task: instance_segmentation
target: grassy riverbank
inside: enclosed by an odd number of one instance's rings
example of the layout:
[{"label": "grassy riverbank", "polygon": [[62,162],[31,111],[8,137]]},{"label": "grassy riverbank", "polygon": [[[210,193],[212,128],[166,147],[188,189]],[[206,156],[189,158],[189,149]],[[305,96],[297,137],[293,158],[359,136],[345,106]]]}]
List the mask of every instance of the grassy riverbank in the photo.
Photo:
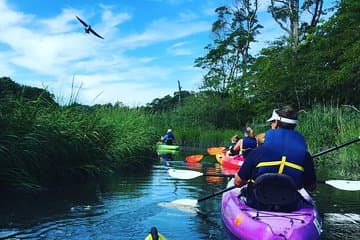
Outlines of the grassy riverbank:
[{"label": "grassy riverbank", "polygon": [[40,191],[65,184],[84,182],[97,177],[110,174],[117,169],[132,169],[141,170],[152,164],[154,151],[154,143],[157,139],[154,128],[150,126],[146,116],[141,111],[132,109],[108,106],[88,107],[80,106],[60,107],[52,104],[45,106],[43,102],[31,102],[18,100],[2,105],[0,143],[0,181],[1,189],[7,189],[34,192]]},{"label": "grassy riverbank", "polygon": [[[142,171],[150,166],[156,158],[154,148],[155,143],[168,127],[173,127],[178,145],[205,148],[213,146],[227,146],[232,135],[237,134],[241,135],[242,125],[237,129],[217,129],[203,119],[194,117],[183,109],[178,109],[164,113],[150,114],[138,109],[132,109],[122,106],[113,106],[109,105],[92,107],[76,105],[62,107],[52,103],[47,103],[42,100],[32,101],[25,101],[20,99],[1,104],[0,133],[0,188],[26,192],[37,192],[68,184],[85,182],[121,170]],[[300,124],[297,128],[307,139],[310,152],[315,153],[327,148],[347,141],[360,135],[360,113],[357,108],[345,106],[339,107],[325,107],[319,106],[310,111],[300,111]],[[336,175],[354,178],[359,178],[360,161],[357,159],[360,154],[360,144],[357,143],[315,159],[319,168],[336,170]],[[265,120],[271,112],[258,115],[255,120],[246,125],[253,127],[257,134],[263,132],[269,127]]]}]

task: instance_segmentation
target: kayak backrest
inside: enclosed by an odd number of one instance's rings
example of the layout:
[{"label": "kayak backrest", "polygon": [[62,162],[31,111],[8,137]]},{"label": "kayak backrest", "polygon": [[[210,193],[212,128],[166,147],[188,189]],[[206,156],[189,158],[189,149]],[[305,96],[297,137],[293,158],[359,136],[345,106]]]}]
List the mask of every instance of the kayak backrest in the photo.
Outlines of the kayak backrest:
[{"label": "kayak backrest", "polygon": [[296,185],[293,179],[289,176],[285,174],[271,173],[265,173],[256,178],[256,180],[252,185],[254,200],[258,203],[256,208],[259,210],[278,211],[285,211],[285,212],[297,210],[301,201],[300,193],[299,195]]}]

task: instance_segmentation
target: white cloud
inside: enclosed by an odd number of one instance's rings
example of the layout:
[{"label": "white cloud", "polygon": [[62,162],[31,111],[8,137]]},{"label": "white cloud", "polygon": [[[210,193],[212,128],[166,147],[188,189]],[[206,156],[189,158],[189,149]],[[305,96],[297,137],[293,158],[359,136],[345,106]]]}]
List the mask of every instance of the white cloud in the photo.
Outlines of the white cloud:
[{"label": "white cloud", "polygon": [[121,39],[116,43],[120,46],[126,46],[131,48],[148,46],[148,45],[160,42],[178,39],[199,33],[204,32],[209,30],[209,23],[204,21],[192,22],[186,22],[170,20],[165,18],[162,18],[152,22],[148,28],[142,33],[134,34]]},{"label": "white cloud", "polygon": [[50,19],[40,20],[39,23],[43,25],[44,29],[40,31],[45,32],[49,35],[56,34],[61,34],[70,32],[75,30],[78,26],[77,24],[68,24],[72,22],[76,23],[74,22],[74,16],[78,13],[73,9],[63,9],[61,13],[57,16],[54,18]]},{"label": "white cloud", "polygon": [[187,48],[184,47],[189,44],[187,43],[189,42],[178,42],[180,43],[176,43],[169,47],[167,50],[169,53],[170,54],[175,56],[179,56],[192,55],[193,53],[191,49]]}]

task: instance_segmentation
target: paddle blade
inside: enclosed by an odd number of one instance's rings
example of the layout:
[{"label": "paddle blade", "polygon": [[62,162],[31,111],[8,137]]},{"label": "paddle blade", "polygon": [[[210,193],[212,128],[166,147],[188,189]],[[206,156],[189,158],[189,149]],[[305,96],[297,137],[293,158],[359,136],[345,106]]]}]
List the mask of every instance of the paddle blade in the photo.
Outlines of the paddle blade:
[{"label": "paddle blade", "polygon": [[225,147],[211,147],[213,148],[208,148],[207,151],[209,155],[216,155],[216,154],[225,152]]},{"label": "paddle blade", "polygon": [[169,168],[168,173],[169,175],[174,178],[179,179],[192,179],[203,175],[203,173],[195,171],[186,170],[170,169]]},{"label": "paddle blade", "polygon": [[176,209],[185,212],[193,214],[197,214],[198,213],[198,209],[197,200],[189,199],[180,199],[170,202],[165,202],[157,204],[162,207]]},{"label": "paddle blade", "polygon": [[360,189],[360,181],[341,180],[340,180],[326,180],[325,183],[334,187],[338,189],[350,191],[359,191]]},{"label": "paddle blade", "polygon": [[198,201],[194,199],[177,199],[179,200],[175,200],[171,202],[171,204],[180,206],[189,207],[196,207],[198,205]]},{"label": "paddle blade", "polygon": [[222,162],[224,155],[223,153],[220,153],[216,154],[216,159],[221,165],[222,163]]},{"label": "paddle blade", "polygon": [[197,155],[194,155],[188,156],[184,159],[188,162],[193,162],[191,163],[198,162],[204,157],[204,155],[200,155],[201,154]]}]

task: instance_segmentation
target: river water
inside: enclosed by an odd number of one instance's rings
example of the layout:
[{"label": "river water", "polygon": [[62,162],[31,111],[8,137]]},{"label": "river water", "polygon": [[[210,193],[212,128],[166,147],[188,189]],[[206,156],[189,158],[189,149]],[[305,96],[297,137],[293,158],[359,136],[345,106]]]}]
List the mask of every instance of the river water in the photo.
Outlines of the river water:
[{"label": "river water", "polygon": [[[190,180],[174,180],[167,173],[169,166],[159,161],[146,173],[131,173],[127,176],[118,176],[98,184],[89,184],[85,186],[74,186],[72,189],[35,198],[29,197],[19,197],[15,199],[9,199],[5,196],[1,196],[0,225],[0,239],[140,239],[144,239],[152,226],[156,226],[161,233],[169,239],[228,239],[221,222],[220,213],[221,196],[217,196],[202,202],[199,208],[177,208],[170,203],[179,199],[195,199],[203,197],[225,188],[226,182],[221,178],[200,177]],[[360,191],[354,192],[337,190],[327,185],[319,185],[313,195],[324,221],[322,239],[360,239]],[[170,166],[180,169],[193,169],[201,171],[218,172],[222,171],[211,156],[204,158],[201,164],[187,165],[181,160],[185,156],[176,156],[177,161],[172,162]]]}]

